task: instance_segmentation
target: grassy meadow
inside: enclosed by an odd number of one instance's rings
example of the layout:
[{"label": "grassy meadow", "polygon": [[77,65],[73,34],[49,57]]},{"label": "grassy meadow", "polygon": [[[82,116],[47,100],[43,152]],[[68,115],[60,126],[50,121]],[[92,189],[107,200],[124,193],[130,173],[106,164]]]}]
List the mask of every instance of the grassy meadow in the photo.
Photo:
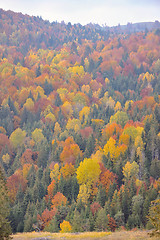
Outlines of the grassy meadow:
[{"label": "grassy meadow", "polygon": [[80,239],[83,240],[87,239],[88,240],[99,240],[97,239],[104,240],[148,240],[157,240],[158,238],[149,236],[149,231],[143,231],[137,230],[139,231],[118,231],[113,233],[109,232],[95,232],[75,233],[56,233],[40,232],[20,233],[18,233],[12,236],[13,238],[13,240],[26,240],[39,238],[50,239],[61,239],[65,240],[69,239],[74,240]]}]

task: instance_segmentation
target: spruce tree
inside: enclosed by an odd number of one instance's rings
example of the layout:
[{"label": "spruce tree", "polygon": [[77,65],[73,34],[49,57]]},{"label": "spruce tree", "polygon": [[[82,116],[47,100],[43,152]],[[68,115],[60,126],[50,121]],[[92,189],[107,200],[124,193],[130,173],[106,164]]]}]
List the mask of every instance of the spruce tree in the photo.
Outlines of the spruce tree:
[{"label": "spruce tree", "polygon": [[1,167],[0,168],[0,239],[2,240],[6,239],[10,239],[11,229],[10,224],[7,218],[9,214],[9,200],[8,200],[6,184],[4,178]]},{"label": "spruce tree", "polygon": [[57,218],[55,215],[51,221],[50,221],[49,225],[47,225],[44,229],[44,231],[51,232],[55,233],[53,232],[59,232],[59,230]]},{"label": "spruce tree", "polygon": [[95,229],[98,231],[106,231],[108,223],[108,219],[106,214],[105,209],[101,208],[103,209],[100,209],[97,215],[97,216],[95,224]]},{"label": "spruce tree", "polygon": [[76,232],[82,232],[82,223],[83,219],[81,217],[81,213],[80,215],[79,211],[77,211],[77,208],[74,212],[73,222],[72,223],[73,231]]}]

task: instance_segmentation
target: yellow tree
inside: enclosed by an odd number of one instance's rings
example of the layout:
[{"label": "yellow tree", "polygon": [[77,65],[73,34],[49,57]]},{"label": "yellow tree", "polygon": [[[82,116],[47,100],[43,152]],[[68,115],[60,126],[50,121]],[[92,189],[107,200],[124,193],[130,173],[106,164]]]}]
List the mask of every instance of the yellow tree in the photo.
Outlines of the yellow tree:
[{"label": "yellow tree", "polygon": [[8,153],[4,155],[3,154],[2,159],[5,164],[9,164],[10,162],[10,155]]},{"label": "yellow tree", "polygon": [[83,93],[89,93],[90,89],[90,86],[88,85],[83,85],[81,89]]},{"label": "yellow tree", "polygon": [[15,149],[19,147],[17,146],[22,146],[24,142],[26,136],[26,132],[24,130],[23,132],[21,128],[17,128],[14,132],[13,131],[10,137],[10,140],[12,144]]},{"label": "yellow tree", "polygon": [[128,110],[130,106],[132,106],[133,103],[135,103],[131,100],[128,100],[127,102],[126,100],[125,107],[126,112]]},{"label": "yellow tree", "polygon": [[87,121],[89,116],[90,110],[90,108],[86,106],[86,107],[83,108],[79,113],[79,118],[81,122],[81,123],[85,124]]},{"label": "yellow tree", "polygon": [[45,118],[47,120],[53,123],[54,123],[56,119],[54,114],[50,112],[50,113],[47,114]]},{"label": "yellow tree", "polygon": [[87,205],[89,197],[90,197],[90,191],[86,185],[87,184],[82,184],[84,185],[80,185],[79,193],[77,197],[77,202],[81,202],[85,204],[86,205]]},{"label": "yellow tree", "polygon": [[80,165],[77,170],[77,178],[78,182],[80,185],[79,194],[77,198],[77,201],[81,200],[82,202],[86,203],[91,194],[92,196],[96,194],[96,188],[95,186],[98,180],[100,173],[101,173],[100,166],[97,160],[89,158],[85,158],[83,162],[80,163]]},{"label": "yellow tree", "polygon": [[35,142],[37,143],[41,143],[45,138],[43,134],[41,129],[36,128],[32,133],[32,137]]},{"label": "yellow tree", "polygon": [[85,74],[83,66],[73,66],[75,67],[70,67],[69,70],[73,76],[74,75],[76,74],[80,77],[81,77]]},{"label": "yellow tree", "polygon": [[103,151],[104,150],[101,149],[97,150],[95,154],[92,154],[91,158],[95,160],[97,160],[98,163],[101,163],[103,158]]},{"label": "yellow tree", "polygon": [[147,71],[142,78],[143,81],[147,80],[147,82],[152,82],[150,81],[154,80],[154,76],[153,75],[148,73]]},{"label": "yellow tree", "polygon": [[54,166],[54,169],[50,172],[50,176],[51,180],[55,179],[56,181],[58,179],[59,171],[60,173],[59,169],[59,165],[57,162]]},{"label": "yellow tree", "polygon": [[57,122],[56,121],[54,128],[54,136],[58,137],[58,136],[61,132],[61,128],[59,123]]},{"label": "yellow tree", "polygon": [[61,231],[60,230],[61,233],[72,232],[72,228],[71,224],[67,221],[63,220],[63,221],[64,222],[60,223],[60,227]]},{"label": "yellow tree", "polygon": [[135,143],[134,144],[137,150],[137,154],[139,157],[141,161],[142,159],[140,158],[142,158],[141,154],[142,156],[143,146],[144,145],[143,142],[142,137],[141,136],[137,136],[135,139]]},{"label": "yellow tree", "polygon": [[73,112],[72,106],[71,103],[70,103],[67,101],[65,101],[61,108],[62,110],[62,112],[66,118],[70,118],[72,116]]},{"label": "yellow tree", "polygon": [[41,97],[41,98],[45,98],[46,96],[44,93],[44,89],[42,87],[38,86],[37,86],[36,90],[34,92],[34,99],[36,100],[38,96],[39,93]]},{"label": "yellow tree", "polygon": [[46,117],[49,113],[53,113],[53,107],[52,109],[51,105],[48,105],[43,112],[43,115]]},{"label": "yellow tree", "polygon": [[144,129],[143,127],[137,127],[137,128],[133,126],[128,126],[130,127],[125,128],[123,132],[123,134],[127,134],[132,140],[134,142],[137,136],[141,136],[142,133]]},{"label": "yellow tree", "polygon": [[79,126],[81,125],[76,124],[74,128],[75,133],[78,133],[79,132],[81,127]]},{"label": "yellow tree", "polygon": [[74,130],[76,125],[78,125],[80,130],[81,124],[81,123],[79,119],[72,118],[74,119],[69,119],[67,123],[66,128],[68,130]]},{"label": "yellow tree", "polygon": [[104,147],[103,151],[104,151],[105,156],[108,156],[109,153],[110,158],[113,160],[115,160],[116,156],[116,143],[115,138],[114,140],[111,136]]},{"label": "yellow tree", "polygon": [[27,99],[29,94],[29,90],[26,88],[22,88],[21,92],[19,93],[18,100],[19,105],[20,104],[24,104],[25,103]]},{"label": "yellow tree", "polygon": [[134,161],[133,163],[127,162],[123,168],[123,171],[122,172],[124,176],[124,181],[128,181],[132,178],[136,179],[138,176],[139,171],[139,167],[137,163]]},{"label": "yellow tree", "polygon": [[100,168],[99,163],[93,159],[89,158],[85,158],[83,162],[80,163],[80,165],[77,170],[77,179],[79,184],[81,185],[86,184],[86,186],[90,186],[95,182],[97,181],[101,171]]},{"label": "yellow tree", "polygon": [[122,127],[123,128],[129,119],[127,113],[126,112],[118,111],[114,114],[116,115],[111,116],[110,121],[110,123],[115,122],[118,124],[120,124]]},{"label": "yellow tree", "polygon": [[119,143],[122,144],[124,144],[128,146],[129,145],[130,137],[128,134],[122,134],[119,139]]},{"label": "yellow tree", "polygon": [[65,164],[66,165],[61,168],[59,176],[62,174],[63,178],[65,179],[69,178],[74,175],[76,170],[75,169],[74,165],[70,164],[72,163],[68,164],[69,163]]},{"label": "yellow tree", "polygon": [[33,111],[34,107],[34,103],[32,99],[30,98],[29,97],[26,101],[26,103],[22,106],[25,107],[27,110],[32,111]]},{"label": "yellow tree", "polygon": [[[115,102],[112,98],[111,95],[107,100],[103,99],[103,100],[105,103],[106,107],[114,108],[115,104]],[[108,94],[109,93],[105,94],[108,95]],[[106,99],[105,95],[104,96]]]},{"label": "yellow tree", "polygon": [[106,145],[105,145],[103,150],[105,155],[108,156],[108,154],[113,162],[117,161],[121,153],[123,156],[126,151],[127,149],[127,146],[124,144],[117,146],[116,147],[116,143],[115,138],[114,140],[111,136],[110,138],[107,142]]},{"label": "yellow tree", "polygon": [[121,103],[118,101],[115,106],[114,109],[116,112],[122,109]]}]

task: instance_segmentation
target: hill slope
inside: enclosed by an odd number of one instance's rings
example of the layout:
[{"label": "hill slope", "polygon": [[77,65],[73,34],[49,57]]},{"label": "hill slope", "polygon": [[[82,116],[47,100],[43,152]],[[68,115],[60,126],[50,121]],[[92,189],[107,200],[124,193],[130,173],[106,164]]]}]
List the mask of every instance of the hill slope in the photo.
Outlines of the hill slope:
[{"label": "hill slope", "polygon": [[117,32],[117,28],[107,31],[102,28],[92,25],[83,26],[60,23],[50,23],[39,18],[1,10],[0,59],[0,163],[4,170],[7,180],[8,194],[11,201],[11,209],[9,217],[13,231],[30,231],[37,227],[53,232],[62,231],[102,231],[109,229],[113,231],[120,226],[124,226],[128,228],[141,227],[147,227],[147,215],[151,201],[159,197],[160,155],[160,42],[159,29],[141,32],[131,33],[126,30],[124,34]]}]

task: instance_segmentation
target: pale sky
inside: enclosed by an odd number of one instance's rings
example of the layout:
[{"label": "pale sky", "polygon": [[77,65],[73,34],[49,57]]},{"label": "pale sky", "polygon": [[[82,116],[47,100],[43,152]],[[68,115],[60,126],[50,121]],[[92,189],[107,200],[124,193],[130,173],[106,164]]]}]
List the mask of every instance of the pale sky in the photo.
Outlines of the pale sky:
[{"label": "pale sky", "polygon": [[160,21],[160,0],[0,0],[0,8],[3,8],[5,10],[11,10],[17,12],[21,12],[25,14],[37,16],[41,16],[45,20],[62,22],[64,19],[65,23],[71,22],[72,24],[79,23],[83,25],[87,24],[91,22],[96,24],[97,23],[101,25],[114,26],[119,24],[124,25],[128,23],[144,22],[148,22],[157,20]]}]

